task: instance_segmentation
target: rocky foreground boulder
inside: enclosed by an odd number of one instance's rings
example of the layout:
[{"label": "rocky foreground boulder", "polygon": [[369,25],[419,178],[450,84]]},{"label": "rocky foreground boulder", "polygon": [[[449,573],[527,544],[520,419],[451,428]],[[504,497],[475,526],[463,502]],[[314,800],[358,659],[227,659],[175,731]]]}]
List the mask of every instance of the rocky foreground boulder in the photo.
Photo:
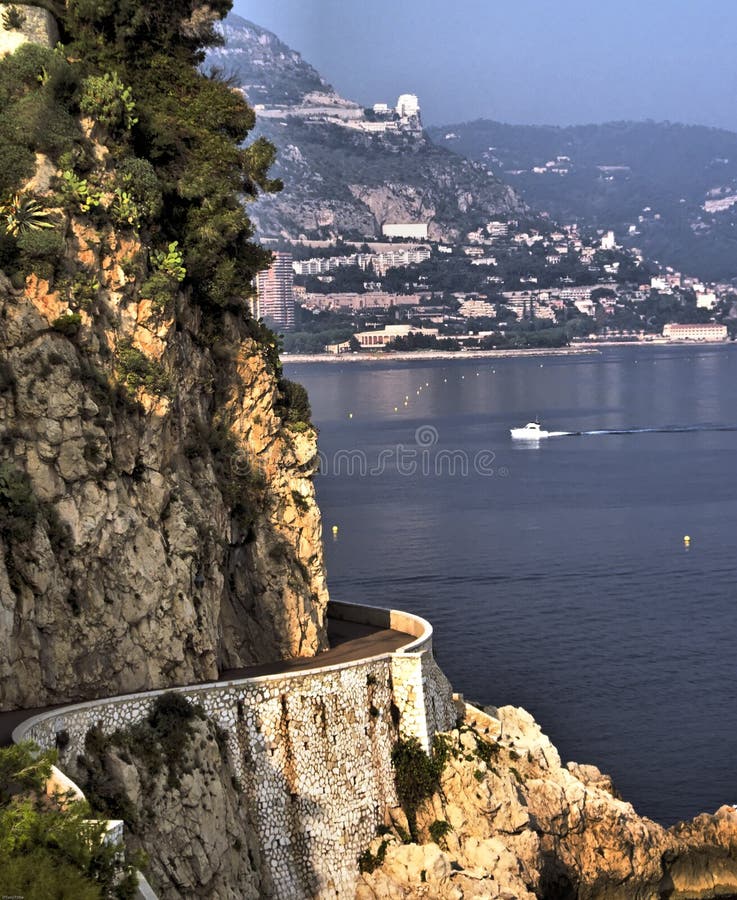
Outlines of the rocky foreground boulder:
[{"label": "rocky foreground boulder", "polygon": [[665,900],[728,897],[737,895],[737,811],[730,805],[669,829],[638,815],[632,805],[618,797],[610,778],[593,766],[561,763],[558,752],[526,710],[510,707],[481,711],[467,704],[465,718],[457,729],[442,737],[447,748],[438,790],[417,809],[414,841],[410,839],[410,823],[401,809],[392,810],[390,824],[376,837],[362,861],[363,871],[356,894],[358,900],[423,897],[462,900],[469,898],[504,898],[508,900]]}]

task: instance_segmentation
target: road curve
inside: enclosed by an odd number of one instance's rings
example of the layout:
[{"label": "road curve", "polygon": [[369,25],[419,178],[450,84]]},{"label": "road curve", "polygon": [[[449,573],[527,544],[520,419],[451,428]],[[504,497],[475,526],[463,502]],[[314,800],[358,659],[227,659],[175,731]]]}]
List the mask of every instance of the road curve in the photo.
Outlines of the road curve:
[{"label": "road curve", "polygon": [[[284,660],[222,671],[218,680],[225,681],[305,670],[312,670],[390,653],[406,645],[415,639],[413,635],[397,630],[352,622],[327,616],[329,648],[316,656]],[[25,720],[46,711],[82,701],[77,700],[40,708],[0,712],[0,746],[6,746],[12,743],[12,731]]]}]

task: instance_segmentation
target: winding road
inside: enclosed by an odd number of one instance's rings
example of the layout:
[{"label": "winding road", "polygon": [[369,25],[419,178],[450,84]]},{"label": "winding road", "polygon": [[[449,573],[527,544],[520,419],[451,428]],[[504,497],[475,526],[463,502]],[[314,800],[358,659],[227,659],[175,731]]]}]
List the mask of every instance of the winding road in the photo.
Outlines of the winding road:
[{"label": "winding road", "polygon": [[[413,641],[414,636],[398,630],[357,623],[328,616],[328,637],[330,648],[317,656],[283,660],[223,671],[218,680],[225,681],[303,670],[311,670],[359,660],[393,652]],[[63,703],[40,708],[0,712],[0,746],[6,746],[12,743],[12,732],[23,721],[45,711],[69,705]]]}]

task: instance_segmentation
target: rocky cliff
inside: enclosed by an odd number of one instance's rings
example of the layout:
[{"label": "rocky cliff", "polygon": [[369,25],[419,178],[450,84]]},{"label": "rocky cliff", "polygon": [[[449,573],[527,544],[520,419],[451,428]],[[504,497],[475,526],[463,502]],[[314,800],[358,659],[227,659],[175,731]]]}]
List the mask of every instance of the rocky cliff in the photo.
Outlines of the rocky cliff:
[{"label": "rocky cliff", "polygon": [[379,900],[383,898],[505,898],[509,900],[649,900],[730,897],[737,894],[737,811],[729,806],[667,830],[651,820],[638,816],[632,806],[620,798],[609,779],[592,765],[562,764],[558,753],[528,713],[510,706],[484,713],[468,705],[464,723],[443,738],[445,760],[437,790],[417,811],[418,842],[409,839],[409,826],[400,809],[393,812],[391,827],[375,839],[363,861],[364,872],[356,894],[358,900]]},{"label": "rocky cliff", "polygon": [[[234,761],[228,754],[228,735],[179,697],[165,694],[146,720],[106,736],[97,727],[88,732],[83,756],[78,757],[74,775],[97,808],[127,821],[129,850],[143,850],[150,859],[148,873],[161,898],[313,896],[319,898],[356,896],[356,900],[384,900],[497,898],[504,900],[702,900],[737,896],[737,811],[729,806],[667,829],[640,815],[620,796],[609,778],[592,765],[562,764],[557,751],[527,711],[509,706],[484,712],[468,705],[455,730],[435,736],[432,762],[419,751],[402,759],[396,749],[412,745],[398,742],[392,755],[397,793],[404,806],[392,806],[393,789],[375,797],[386,823],[354,863],[358,884],[349,892],[332,884],[328,867],[314,869],[314,890],[292,892],[277,888],[270,879],[269,847],[259,837],[258,816],[264,814],[247,785],[233,777]],[[293,784],[294,807],[288,813],[277,803],[269,811],[273,829],[305,828],[305,799]],[[245,778],[253,778],[250,763]],[[342,765],[340,753],[333,764]]]},{"label": "rocky cliff", "polygon": [[[248,314],[249,276],[269,258],[249,241],[252,231],[241,204],[243,192],[264,184],[271,151],[265,144],[239,149],[254,115],[228,86],[205,79],[181,59],[208,36],[213,10],[204,5],[196,24],[165,13],[154,21],[172,47],[180,43],[178,65],[160,54],[150,70],[132,59],[148,39],[157,48],[163,39],[132,4],[130,25],[145,29],[127,56],[115,43],[100,45],[96,33],[108,20],[87,22],[75,7],[62,25],[68,55],[28,44],[0,62],[0,92],[6,107],[0,137],[10,162],[0,178],[0,356],[0,710],[214,679],[223,668],[318,652],[326,643],[324,617],[327,601],[321,546],[321,526],[311,479],[316,469],[316,437],[301,390],[282,379],[273,336]],[[161,69],[179,97],[174,118],[155,82]],[[179,128],[181,141],[146,159],[156,141],[176,141]],[[120,80],[127,67],[134,90]],[[213,152],[221,167],[209,168]]]},{"label": "rocky cliff", "polygon": [[[216,678],[219,670],[253,662],[317,652],[323,644],[323,615],[327,600],[322,563],[320,521],[311,480],[316,464],[315,431],[291,431],[278,415],[279,381],[243,320],[229,315],[214,346],[202,315],[180,295],[178,317],[159,315],[123,272],[122,260],[138,251],[133,239],[119,240],[110,231],[103,250],[99,232],[76,220],[67,223],[67,258],[80,262],[99,284],[93,310],[80,308],[76,333],[64,334],[53,324],[69,313],[69,300],[37,278],[18,291],[5,279],[0,280],[0,354],[4,362],[0,408],[5,476],[29,488],[26,529],[6,529],[0,538],[0,705],[27,706]],[[167,391],[126,386],[119,349],[126,348],[130,364],[162,374]]]},{"label": "rocky cliff", "polygon": [[160,900],[213,897],[223,900],[256,900],[269,895],[263,873],[263,854],[241,784],[234,777],[222,734],[210,720],[194,716],[186,707],[167,710],[156,718],[154,726],[147,722],[106,739],[98,731],[90,731],[79,777],[95,807],[126,819],[126,850],[145,853],[147,875]]}]

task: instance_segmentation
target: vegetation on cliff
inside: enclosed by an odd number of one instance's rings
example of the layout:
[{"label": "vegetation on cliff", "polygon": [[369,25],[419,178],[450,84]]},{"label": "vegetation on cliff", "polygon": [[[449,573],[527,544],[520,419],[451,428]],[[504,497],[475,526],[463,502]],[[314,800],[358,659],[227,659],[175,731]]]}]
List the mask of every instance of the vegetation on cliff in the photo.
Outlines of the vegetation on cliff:
[{"label": "vegetation on cliff", "polygon": [[[13,228],[11,215],[23,214],[13,202],[21,188],[34,172],[37,152],[47,155],[61,171],[54,235],[59,235],[63,216],[82,211],[98,222],[108,217],[119,227],[140,232],[154,273],[163,271],[157,260],[174,246],[182,249],[176,277],[164,270],[175,286],[181,281],[205,305],[241,308],[253,274],[268,263],[269,254],[251,241],[253,231],[241,199],[281,187],[267,176],[275,150],[264,139],[242,146],[255,122],[254,113],[239,93],[215,74],[204,76],[197,67],[203,58],[203,49],[219,40],[212,25],[231,7],[229,1],[210,4],[170,3],[155,10],[145,3],[96,3],[74,0],[66,5],[61,20],[63,45],[52,50],[29,43],[0,62],[0,105],[4,109],[0,130],[4,165],[0,180],[5,226],[0,254],[3,265],[25,273],[41,270],[43,274],[64,278],[59,242],[43,233],[28,214]],[[99,145],[104,146],[104,166],[99,163]],[[94,125],[85,130],[85,117]]]},{"label": "vegetation on cliff", "polygon": [[134,853],[143,854],[147,862],[146,876],[160,898],[234,896],[255,900],[266,895],[259,866],[261,852],[242,784],[233,773],[233,763],[227,747],[227,733],[179,693],[160,694],[146,719],[106,735],[96,726],[86,736],[84,752],[77,761],[78,780],[94,808],[114,817],[126,819],[126,844]]},{"label": "vegetation on cliff", "polygon": [[107,823],[91,819],[89,805],[59,794],[48,796],[47,788],[55,758],[55,752],[40,753],[32,744],[25,744],[0,749],[0,883],[5,896],[17,895],[33,900],[100,900],[105,897],[123,900],[135,896],[137,880],[132,868],[121,873],[118,857],[121,847],[105,841]]},{"label": "vegetation on cliff", "polygon": [[669,829],[639,815],[616,791],[610,778],[595,767],[573,763],[562,764],[558,752],[527,712],[511,707],[482,711],[466,704],[465,717],[451,732],[437,736],[431,757],[409,742],[400,742],[394,756],[399,807],[388,810],[387,820],[358,861],[361,874],[355,894],[357,900],[426,896],[440,900],[504,898],[558,900],[692,900],[735,896],[737,885],[737,811],[725,805],[713,815],[702,815]]},{"label": "vegetation on cliff", "polygon": [[275,152],[265,139],[247,142],[255,116],[240,92],[218,75],[200,71],[205,48],[220,40],[214,27],[231,5],[180,0],[155,8],[141,2],[71,0],[48,4],[58,19],[61,41],[55,49],[28,42],[0,60],[0,147],[5,161],[0,179],[0,605],[0,707],[26,706],[215,678],[221,668],[316,652],[323,645],[326,593],[314,493],[315,437],[304,392],[282,379],[277,337],[248,313],[254,273],[268,264],[271,255],[255,242],[246,202],[281,186],[267,174]]}]

